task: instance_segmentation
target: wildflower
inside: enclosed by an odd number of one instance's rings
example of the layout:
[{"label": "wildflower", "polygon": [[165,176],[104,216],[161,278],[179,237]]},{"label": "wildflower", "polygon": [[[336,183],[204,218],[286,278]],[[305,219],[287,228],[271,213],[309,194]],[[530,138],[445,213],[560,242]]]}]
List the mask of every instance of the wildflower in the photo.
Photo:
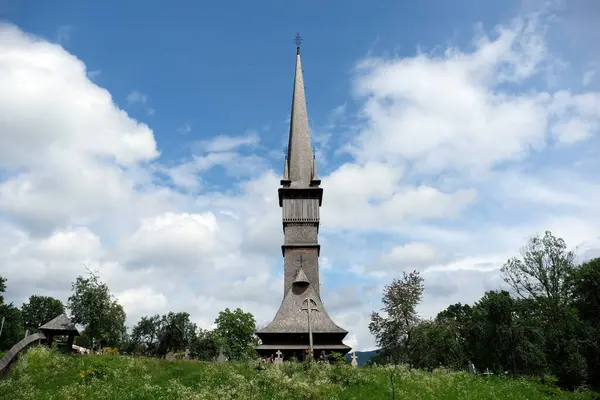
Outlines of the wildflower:
[{"label": "wildflower", "polygon": [[85,373],[82,369],[80,372],[80,377],[84,377],[85,375]]}]

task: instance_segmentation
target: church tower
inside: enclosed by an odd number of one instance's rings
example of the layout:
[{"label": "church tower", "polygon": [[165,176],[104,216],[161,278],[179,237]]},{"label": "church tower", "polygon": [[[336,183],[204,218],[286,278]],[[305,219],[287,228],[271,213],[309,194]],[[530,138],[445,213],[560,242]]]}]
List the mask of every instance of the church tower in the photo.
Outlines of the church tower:
[{"label": "church tower", "polygon": [[279,309],[271,323],[256,333],[263,343],[256,348],[261,356],[271,355],[277,351],[283,352],[285,359],[293,356],[302,360],[310,346],[309,329],[309,318],[313,345],[314,356],[318,358],[323,351],[329,354],[334,351],[345,354],[351,349],[341,342],[348,332],[336,325],[327,314],[320,297],[319,262],[320,247],[318,237],[323,190],[317,174],[316,160],[312,151],[301,63],[300,48],[298,43],[287,155],[285,159],[283,178],[279,190],[279,205],[282,209],[282,220],[284,239],[282,250],[284,261],[284,276],[283,299]]}]

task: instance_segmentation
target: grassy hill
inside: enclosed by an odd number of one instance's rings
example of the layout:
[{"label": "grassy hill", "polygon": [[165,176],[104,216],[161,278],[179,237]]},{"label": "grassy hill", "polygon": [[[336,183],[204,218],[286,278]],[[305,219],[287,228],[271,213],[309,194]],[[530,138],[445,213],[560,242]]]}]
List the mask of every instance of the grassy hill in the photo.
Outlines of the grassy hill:
[{"label": "grassy hill", "polygon": [[[259,371],[253,363],[231,363],[221,364],[192,361],[169,362],[157,359],[116,356],[65,356],[41,347],[34,347],[22,356],[7,376],[0,380],[0,399],[38,399],[43,400],[62,399],[162,399],[334,399],[390,399],[390,369],[383,367],[354,369],[348,366],[332,366],[328,368],[319,365],[285,364],[281,367],[271,366]],[[437,371],[430,373],[418,371],[411,372],[398,366],[396,376],[396,399],[593,399],[591,393],[570,393],[544,386],[533,380],[475,376],[464,373]]]}]

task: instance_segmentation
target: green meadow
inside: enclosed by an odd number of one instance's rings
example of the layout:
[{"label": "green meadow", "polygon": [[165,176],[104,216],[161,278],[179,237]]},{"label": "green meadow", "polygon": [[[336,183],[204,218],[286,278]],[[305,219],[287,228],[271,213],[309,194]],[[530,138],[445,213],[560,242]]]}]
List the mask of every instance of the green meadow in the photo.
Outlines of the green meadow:
[{"label": "green meadow", "polygon": [[17,400],[22,399],[58,400],[75,399],[129,399],[133,400],[152,399],[329,399],[393,399],[390,376],[394,375],[394,397],[398,399],[595,399],[591,392],[566,392],[547,384],[542,384],[539,379],[512,378],[503,376],[474,376],[467,373],[438,370],[431,372],[409,370],[405,367],[368,367],[355,369],[347,365],[324,366],[319,364],[285,363],[281,366],[269,365],[259,368],[259,364],[250,362],[219,363],[177,360],[169,362],[162,359],[113,355],[69,356],[41,347],[34,347],[20,357],[4,378],[0,379],[0,398]]}]

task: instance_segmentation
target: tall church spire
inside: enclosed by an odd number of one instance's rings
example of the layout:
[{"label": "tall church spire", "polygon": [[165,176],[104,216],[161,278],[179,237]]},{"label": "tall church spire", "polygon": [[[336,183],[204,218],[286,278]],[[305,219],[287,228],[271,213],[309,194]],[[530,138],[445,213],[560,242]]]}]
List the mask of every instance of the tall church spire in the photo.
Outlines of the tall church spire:
[{"label": "tall church spire", "polygon": [[[263,357],[282,350],[286,359],[292,357],[303,358],[307,350],[312,349],[319,355],[335,351],[344,354],[351,349],[342,342],[348,332],[334,323],[326,311],[320,296],[319,256],[320,248],[318,237],[323,190],[318,179],[315,158],[311,146],[299,46],[300,39],[299,34],[296,38],[297,43],[296,66],[289,136],[289,142],[281,186],[278,190],[279,204],[282,209],[282,223],[285,241],[281,247],[284,259],[283,272],[283,299],[273,320],[264,328],[256,332],[262,343],[256,348]],[[310,308],[310,314],[305,313],[306,307]]]},{"label": "tall church spire", "polygon": [[298,36],[297,37],[297,45],[296,64],[290,125],[287,159],[287,175],[283,179],[292,187],[310,187],[314,177],[313,172],[315,169],[310,136],[305,93],[303,79],[300,50]]}]

